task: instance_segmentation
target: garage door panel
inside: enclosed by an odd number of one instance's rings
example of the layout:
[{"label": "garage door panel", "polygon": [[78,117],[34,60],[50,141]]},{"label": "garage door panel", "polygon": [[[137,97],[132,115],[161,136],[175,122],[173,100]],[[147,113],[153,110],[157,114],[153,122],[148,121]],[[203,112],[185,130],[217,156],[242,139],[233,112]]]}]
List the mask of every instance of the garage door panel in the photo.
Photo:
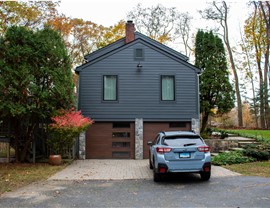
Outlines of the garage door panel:
[{"label": "garage door panel", "polygon": [[113,123],[95,123],[88,129],[86,139],[86,159],[104,159],[119,158],[123,158],[134,159],[134,140],[135,136],[134,131],[134,123],[130,123],[130,128],[113,128]]},{"label": "garage door panel", "polygon": [[[155,138],[158,133],[162,131],[174,131],[187,130],[191,130],[191,126],[190,122],[185,122],[186,124],[182,127],[171,127],[174,126],[169,124],[171,124],[170,122],[164,123],[152,123],[144,122],[143,145],[143,157],[144,159],[148,159],[149,157],[149,147],[147,144],[148,141],[154,141]],[[178,122],[174,122],[172,123],[176,123]]]}]

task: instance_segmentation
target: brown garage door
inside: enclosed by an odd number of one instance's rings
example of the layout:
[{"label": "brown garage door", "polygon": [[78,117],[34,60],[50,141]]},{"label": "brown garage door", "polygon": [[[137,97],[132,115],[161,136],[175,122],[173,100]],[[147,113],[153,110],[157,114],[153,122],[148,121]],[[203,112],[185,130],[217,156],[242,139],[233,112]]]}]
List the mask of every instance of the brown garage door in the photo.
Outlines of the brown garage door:
[{"label": "brown garage door", "polygon": [[134,131],[134,123],[120,122],[116,122],[114,123],[95,123],[88,129],[86,137],[86,158],[89,159],[125,159],[134,159],[134,142],[135,138]]},{"label": "brown garage door", "polygon": [[145,122],[144,125],[143,129],[144,133],[143,138],[144,138],[143,145],[144,145],[143,150],[144,151],[143,154],[144,159],[150,158],[149,157],[149,147],[147,144],[148,141],[153,141],[158,133],[162,131],[172,131],[187,130],[191,130],[191,123],[189,122],[177,122],[159,123],[151,123]]}]

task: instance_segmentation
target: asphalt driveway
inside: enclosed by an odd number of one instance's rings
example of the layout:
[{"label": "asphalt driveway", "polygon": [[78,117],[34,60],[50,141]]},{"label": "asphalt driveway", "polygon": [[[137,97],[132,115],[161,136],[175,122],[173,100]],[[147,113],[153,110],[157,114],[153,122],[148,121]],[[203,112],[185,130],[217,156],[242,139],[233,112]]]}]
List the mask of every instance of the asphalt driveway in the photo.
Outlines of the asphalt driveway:
[{"label": "asphalt driveway", "polygon": [[192,175],[182,175],[180,178],[168,179],[160,183],[155,183],[152,179],[128,180],[94,180],[78,181],[66,180],[57,181],[51,180],[33,184],[22,189],[3,195],[0,199],[0,207],[56,207],[60,208],[73,207],[236,207],[265,207],[269,208],[270,202],[270,178],[250,177],[237,176],[219,177],[212,178],[207,182],[201,182],[199,177]]},{"label": "asphalt driveway", "polygon": [[254,177],[246,177],[220,167],[213,167],[211,180],[207,182],[202,182],[199,175],[193,174],[181,174],[171,175],[165,178],[163,182],[157,183],[153,182],[152,173],[148,167],[148,160],[86,160],[84,161],[76,161],[65,169],[52,177],[48,180],[32,184],[15,191],[3,194],[0,198],[0,207],[57,207],[61,208],[68,207],[269,207],[270,203],[270,178]]}]

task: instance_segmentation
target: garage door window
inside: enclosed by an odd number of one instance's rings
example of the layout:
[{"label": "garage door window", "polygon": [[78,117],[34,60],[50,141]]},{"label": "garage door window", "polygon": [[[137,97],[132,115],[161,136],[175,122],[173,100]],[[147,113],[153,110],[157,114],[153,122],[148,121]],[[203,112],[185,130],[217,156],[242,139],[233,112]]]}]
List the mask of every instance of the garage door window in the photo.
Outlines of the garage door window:
[{"label": "garage door window", "polygon": [[130,138],[130,132],[113,132],[112,135],[113,138]]},{"label": "garage door window", "polygon": [[117,122],[113,123],[113,128],[130,128],[130,123],[124,122]]},{"label": "garage door window", "polygon": [[128,147],[129,149],[130,145],[130,142],[112,142],[112,147],[115,148],[120,148],[124,147],[124,148]]},{"label": "garage door window", "polygon": [[112,158],[130,158],[130,152],[112,152]]}]

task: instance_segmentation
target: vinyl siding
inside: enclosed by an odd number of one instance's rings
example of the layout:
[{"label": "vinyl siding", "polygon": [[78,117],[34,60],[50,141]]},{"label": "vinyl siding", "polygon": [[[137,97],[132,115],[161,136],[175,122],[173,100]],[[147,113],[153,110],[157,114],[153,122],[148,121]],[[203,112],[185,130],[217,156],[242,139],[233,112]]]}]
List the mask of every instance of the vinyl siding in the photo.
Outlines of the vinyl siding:
[{"label": "vinyl siding", "polygon": [[[189,120],[192,118],[198,118],[198,85],[197,74],[194,70],[161,52],[155,48],[141,42],[132,44],[117,52],[88,66],[81,71],[79,80],[80,84],[79,93],[79,107],[84,115],[89,116],[98,121],[133,120],[136,118],[142,118],[147,121]],[[103,75],[118,75],[118,101],[103,101]],[[171,75],[175,76],[175,101],[161,101],[161,75]],[[134,49],[143,47],[145,58],[139,63],[143,66],[140,72],[136,70],[138,62],[134,60]]]}]

